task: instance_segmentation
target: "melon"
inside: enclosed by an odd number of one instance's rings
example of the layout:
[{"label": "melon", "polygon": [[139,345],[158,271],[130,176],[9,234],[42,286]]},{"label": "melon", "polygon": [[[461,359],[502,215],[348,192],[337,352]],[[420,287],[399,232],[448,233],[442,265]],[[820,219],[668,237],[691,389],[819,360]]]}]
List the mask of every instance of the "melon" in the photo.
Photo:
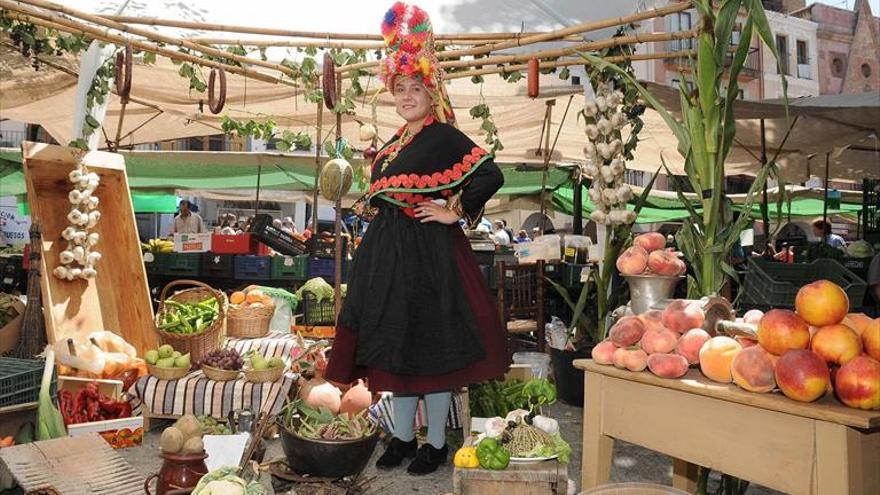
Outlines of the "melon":
[{"label": "melon", "polygon": [[324,198],[330,201],[337,201],[349,191],[351,187],[353,174],[352,168],[348,161],[342,158],[337,158],[327,162],[322,169],[319,178],[319,188],[321,193]]}]

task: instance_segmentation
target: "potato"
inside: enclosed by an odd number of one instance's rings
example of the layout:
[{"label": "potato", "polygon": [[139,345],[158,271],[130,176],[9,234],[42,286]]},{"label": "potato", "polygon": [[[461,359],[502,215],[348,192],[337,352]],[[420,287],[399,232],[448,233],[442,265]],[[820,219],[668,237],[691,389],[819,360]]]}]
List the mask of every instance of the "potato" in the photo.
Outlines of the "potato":
[{"label": "potato", "polygon": [[201,425],[197,418],[191,414],[187,414],[178,419],[174,425],[182,433],[184,440],[184,442],[194,437],[201,437],[202,435]]},{"label": "potato", "polygon": [[192,437],[185,442],[182,449],[182,454],[198,454],[204,452],[204,446],[203,441],[201,437]]},{"label": "potato", "polygon": [[162,452],[169,453],[177,453],[181,451],[184,443],[184,437],[181,431],[173,426],[165,429],[160,438],[160,447]]}]

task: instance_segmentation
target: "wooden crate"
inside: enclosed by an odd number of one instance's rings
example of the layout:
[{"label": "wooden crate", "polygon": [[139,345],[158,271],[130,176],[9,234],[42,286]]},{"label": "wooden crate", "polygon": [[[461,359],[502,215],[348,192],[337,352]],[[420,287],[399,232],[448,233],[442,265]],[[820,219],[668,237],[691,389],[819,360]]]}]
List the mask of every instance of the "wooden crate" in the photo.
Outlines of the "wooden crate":
[{"label": "wooden crate", "polygon": [[566,495],[568,490],[567,466],[556,461],[545,461],[537,463],[511,463],[506,470],[465,469],[455,468],[453,476],[453,491],[455,495]]},{"label": "wooden crate", "polygon": [[122,155],[105,152],[90,152],[85,157],[85,164],[102,179],[95,194],[101,200],[98,208],[102,216],[94,231],[100,234],[100,241],[96,248],[103,256],[96,268],[99,275],[93,280],[62,281],[53,276],[52,272],[58,264],[58,253],[67,246],[60,233],[69,224],[66,217],[71,207],[67,197],[71,187],[67,177],[76,164],[71,148],[24,141],[22,145],[23,161],[31,218],[41,221],[42,235],[41,287],[49,343],[70,337],[85,341],[85,335],[98,330],[109,330],[117,333],[136,348],[139,354],[157,346],[150,296],[123,159]]}]

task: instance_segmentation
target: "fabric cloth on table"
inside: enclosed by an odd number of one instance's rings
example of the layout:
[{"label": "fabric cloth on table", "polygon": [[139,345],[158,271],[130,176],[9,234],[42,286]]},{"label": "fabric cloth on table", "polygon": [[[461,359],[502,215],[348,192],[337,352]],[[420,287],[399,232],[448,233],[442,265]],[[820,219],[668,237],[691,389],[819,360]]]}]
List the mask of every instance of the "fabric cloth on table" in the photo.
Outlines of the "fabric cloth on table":
[{"label": "fabric cloth on table", "polygon": [[[245,408],[254,411],[264,411],[277,415],[289,394],[296,375],[287,372],[281,380],[271,383],[248,383],[243,376],[235,380],[223,382],[210,380],[197,370],[178,380],[161,380],[151,375],[141,377],[129,390],[133,409],[153,416],[179,416],[184,414],[207,415],[219,419],[225,419],[230,411]],[[233,348],[242,354],[254,349],[269,357],[280,357],[290,364],[290,351],[299,346],[297,338],[289,334],[275,333],[262,338],[250,339],[228,338],[224,347]]]}]

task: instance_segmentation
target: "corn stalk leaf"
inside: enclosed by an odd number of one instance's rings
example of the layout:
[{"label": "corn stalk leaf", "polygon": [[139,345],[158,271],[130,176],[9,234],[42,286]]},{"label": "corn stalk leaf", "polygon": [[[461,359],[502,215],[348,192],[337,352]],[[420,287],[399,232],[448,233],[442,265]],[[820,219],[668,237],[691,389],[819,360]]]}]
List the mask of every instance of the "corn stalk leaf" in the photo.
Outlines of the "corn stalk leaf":
[{"label": "corn stalk leaf", "polygon": [[[735,26],[742,0],[724,0],[720,8],[715,21],[714,31],[715,39],[715,58],[716,64],[720,67],[724,67],[733,30]],[[746,40],[745,44],[749,47],[751,38],[741,36],[741,41]],[[736,80],[732,76],[731,81]]]}]

